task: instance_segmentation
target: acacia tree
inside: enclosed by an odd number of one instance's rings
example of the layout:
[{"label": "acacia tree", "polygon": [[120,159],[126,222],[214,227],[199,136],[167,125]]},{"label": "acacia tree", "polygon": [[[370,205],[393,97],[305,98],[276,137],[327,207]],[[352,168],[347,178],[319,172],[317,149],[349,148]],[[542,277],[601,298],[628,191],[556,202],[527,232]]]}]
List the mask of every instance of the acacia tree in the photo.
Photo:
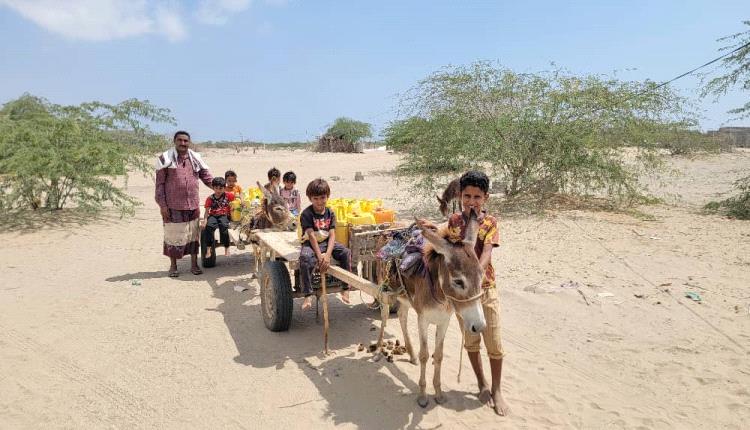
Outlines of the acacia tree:
[{"label": "acacia tree", "polygon": [[[714,95],[717,99],[732,89],[738,88],[742,91],[750,91],[750,30],[745,30],[722,38],[718,41],[728,43],[719,50],[730,54],[722,60],[721,67],[725,72],[708,80],[704,86],[702,92],[703,96]],[[741,219],[750,219],[750,176],[745,176],[735,182],[734,187],[738,194],[718,202],[710,202],[705,208],[712,211],[723,210],[730,216]],[[732,109],[728,113],[735,115],[735,119],[744,119],[750,117],[750,100],[742,106]],[[750,27],[750,20],[745,20],[743,24]]]},{"label": "acacia tree", "polygon": [[[715,96],[717,99],[724,95],[731,89],[738,88],[742,91],[750,91],[750,30],[746,30],[719,39],[717,40],[728,44],[718,50],[721,52],[729,52],[729,55],[722,60],[720,67],[726,71],[723,74],[713,77],[706,82],[702,90],[703,97],[711,95]],[[742,119],[750,117],[750,100],[743,105],[730,110],[728,113],[736,115],[736,119]],[[750,27],[750,20],[745,20],[743,24]]]},{"label": "acacia tree", "polygon": [[328,151],[339,152],[354,152],[356,143],[363,139],[368,138],[372,136],[372,128],[371,124],[344,117],[338,117],[328,128],[321,140],[318,146],[318,150],[322,152]]},{"label": "acacia tree", "polygon": [[136,171],[146,173],[152,171],[146,157],[165,146],[166,140],[150,131],[148,124],[175,122],[167,109],[157,108],[148,102],[133,99],[114,105],[97,102],[84,103],[77,106],[63,106],[52,104],[44,99],[27,94],[5,104],[0,111],[0,204],[6,209],[29,207],[35,209],[42,208],[59,210],[72,203],[83,210],[96,211],[109,204],[131,214],[138,202],[113,182],[118,176],[127,179],[128,172]]},{"label": "acacia tree", "polygon": [[[402,98],[400,105],[405,118],[391,123],[384,132],[387,146],[406,154],[398,170],[403,174],[418,177],[417,188],[431,194],[447,174],[454,174],[469,168],[484,168],[495,178],[507,181],[507,197],[533,194],[543,198],[551,193],[604,193],[621,201],[640,197],[642,189],[637,178],[643,170],[653,169],[661,163],[654,149],[675,131],[689,131],[697,124],[690,116],[688,102],[666,86],[660,87],[654,82],[629,82],[598,76],[576,76],[559,69],[540,73],[519,73],[483,61],[467,66],[446,68],[423,79]],[[623,147],[632,147],[630,159],[623,158]]]}]

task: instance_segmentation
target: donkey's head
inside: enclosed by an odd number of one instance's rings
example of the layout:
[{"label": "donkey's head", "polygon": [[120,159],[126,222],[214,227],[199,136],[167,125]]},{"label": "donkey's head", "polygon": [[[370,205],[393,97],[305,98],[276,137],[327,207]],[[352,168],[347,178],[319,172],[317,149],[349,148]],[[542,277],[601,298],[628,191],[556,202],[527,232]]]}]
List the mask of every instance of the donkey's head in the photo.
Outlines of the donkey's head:
[{"label": "donkey's head", "polygon": [[287,225],[291,220],[291,215],[284,199],[278,192],[278,190],[273,186],[271,191],[270,191],[264,187],[258,182],[256,182],[258,186],[262,191],[266,201],[265,211],[268,218],[275,227],[282,227]]},{"label": "donkey's head", "polygon": [[452,243],[446,239],[443,233],[439,233],[427,228],[422,228],[422,235],[431,246],[432,252],[442,257],[442,261],[439,265],[439,285],[448,300],[463,320],[464,330],[475,333],[482,332],[487,324],[481,307],[482,287],[482,270],[478,258],[474,249],[477,237],[478,225],[476,216],[472,211],[469,222],[466,228],[465,240],[457,243]]}]

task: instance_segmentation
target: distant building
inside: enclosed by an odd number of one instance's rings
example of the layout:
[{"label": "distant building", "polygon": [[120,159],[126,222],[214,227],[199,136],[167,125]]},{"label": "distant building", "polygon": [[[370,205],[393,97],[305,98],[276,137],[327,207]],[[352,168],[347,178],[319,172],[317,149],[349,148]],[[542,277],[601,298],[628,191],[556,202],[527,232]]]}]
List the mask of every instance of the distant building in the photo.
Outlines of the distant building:
[{"label": "distant building", "polygon": [[732,145],[736,147],[750,148],[750,127],[722,127],[717,130],[708,131],[708,135],[715,135],[720,137]]}]

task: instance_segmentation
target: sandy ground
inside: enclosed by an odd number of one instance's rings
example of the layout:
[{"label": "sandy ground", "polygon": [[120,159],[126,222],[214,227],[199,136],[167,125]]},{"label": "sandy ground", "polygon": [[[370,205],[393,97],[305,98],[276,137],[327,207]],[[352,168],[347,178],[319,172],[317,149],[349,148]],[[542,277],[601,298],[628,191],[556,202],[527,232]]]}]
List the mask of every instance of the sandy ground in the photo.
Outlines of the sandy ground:
[{"label": "sandy ground", "polygon": [[[90,220],[62,213],[59,220],[30,220],[25,229],[3,224],[0,291],[0,428],[327,428],[335,426],[370,429],[423,428],[747,428],[750,412],[750,223],[699,214],[700,205],[728,191],[731,182],[747,170],[750,152],[670,161],[683,175],[669,179],[660,192],[670,203],[642,208],[653,220],[612,213],[576,211],[502,219],[502,245],[494,256],[501,291],[504,345],[506,350],[504,389],[513,414],[503,419],[478,403],[474,394],[476,384],[467,360],[460,384],[456,379],[461,335],[454,319],[447,337],[442,383],[450,401],[421,410],[415,403],[419,368],[405,361],[373,363],[369,354],[355,351],[357,343],[374,341],[379,316],[359,303],[350,308],[331,298],[331,357],[321,356],[322,330],[312,312],[302,313],[296,301],[292,330],[275,334],[264,328],[259,311],[258,283],[251,277],[252,256],[239,250],[199,277],[187,273],[188,259],[180,261],[181,277],[166,278],[167,259],[161,255],[161,227],[150,178],[132,177],[128,189],[146,204],[131,218],[122,220],[114,216]],[[243,185],[263,179],[269,166],[296,170],[302,184],[325,171],[342,178],[332,183],[335,196],[408,197],[385,172],[397,164],[396,156],[385,153],[340,155],[293,152],[232,153],[215,151],[205,156],[215,173],[234,167]],[[401,338],[396,318],[389,325],[388,336]],[[700,304],[683,297],[687,290],[701,294]],[[355,170],[365,173],[365,182],[353,182]],[[235,292],[236,285],[249,286],[249,291]]]}]

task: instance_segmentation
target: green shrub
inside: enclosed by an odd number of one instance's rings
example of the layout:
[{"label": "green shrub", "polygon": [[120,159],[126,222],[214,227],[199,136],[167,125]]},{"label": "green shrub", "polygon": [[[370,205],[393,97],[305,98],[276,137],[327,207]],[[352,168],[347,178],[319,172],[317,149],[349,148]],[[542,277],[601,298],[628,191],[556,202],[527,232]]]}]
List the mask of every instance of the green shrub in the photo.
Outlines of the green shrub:
[{"label": "green shrub", "polygon": [[738,192],[736,195],[721,201],[716,201],[710,202],[703,207],[707,212],[718,212],[723,213],[727,216],[733,218],[745,220],[750,220],[750,176],[739,179],[735,182],[734,187]]},{"label": "green shrub", "polygon": [[78,106],[59,106],[29,94],[4,104],[0,112],[0,199],[4,210],[23,208],[61,209],[73,202],[77,207],[89,211],[98,211],[108,203],[126,212],[132,212],[138,202],[113,182],[116,177],[127,177],[129,170],[150,173],[153,169],[148,159],[155,151],[163,149],[168,143],[166,139],[150,132],[146,123],[174,123],[168,110],[155,107],[148,102],[131,99],[116,105],[110,105],[97,102],[85,103]]},{"label": "green shrub", "polygon": [[689,104],[668,87],[659,87],[653,82],[629,82],[598,76],[576,76],[560,70],[538,73],[516,73],[509,69],[483,62],[461,67],[450,67],[427,77],[410,90],[401,101],[401,110],[407,117],[390,124],[384,131],[385,143],[392,149],[405,154],[399,169],[400,174],[418,178],[414,188],[429,195],[449,176],[470,168],[484,168],[494,179],[507,182],[507,196],[535,195],[542,199],[553,194],[602,194],[621,202],[630,202],[642,196],[644,190],[637,180],[644,171],[652,171],[662,164],[657,152],[659,142],[675,133],[691,134],[696,123],[689,115]]}]

